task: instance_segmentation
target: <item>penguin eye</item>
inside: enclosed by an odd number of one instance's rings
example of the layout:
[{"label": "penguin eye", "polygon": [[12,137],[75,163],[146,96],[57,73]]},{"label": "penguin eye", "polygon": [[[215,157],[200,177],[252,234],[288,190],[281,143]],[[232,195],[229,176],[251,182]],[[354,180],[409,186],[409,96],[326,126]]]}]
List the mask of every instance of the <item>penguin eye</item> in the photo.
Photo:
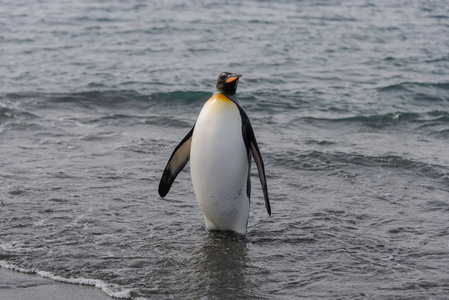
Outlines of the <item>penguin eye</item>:
[{"label": "penguin eye", "polygon": [[227,74],[225,73],[221,73],[219,77],[220,79],[225,80],[227,78]]}]

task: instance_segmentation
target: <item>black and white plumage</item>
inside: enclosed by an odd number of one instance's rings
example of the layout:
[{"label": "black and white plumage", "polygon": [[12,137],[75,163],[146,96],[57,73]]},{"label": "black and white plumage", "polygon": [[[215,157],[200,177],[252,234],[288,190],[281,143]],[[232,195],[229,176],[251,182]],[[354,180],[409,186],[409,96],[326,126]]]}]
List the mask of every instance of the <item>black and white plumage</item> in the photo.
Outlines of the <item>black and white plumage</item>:
[{"label": "black and white plumage", "polygon": [[258,169],[260,181],[262,186],[267,212],[271,216],[264,165],[252,127],[248,117],[243,108],[238,104],[236,93],[238,82],[241,75],[232,73],[222,72],[218,78],[215,92],[203,107],[194,126],[175,149],[171,156],[163,173],[159,187],[159,193],[161,197],[165,197],[177,175],[185,166],[190,158],[190,166],[192,181],[196,197],[205,219],[207,229],[212,230],[232,231],[242,235],[246,234],[250,203],[250,175],[251,157],[253,157]]}]

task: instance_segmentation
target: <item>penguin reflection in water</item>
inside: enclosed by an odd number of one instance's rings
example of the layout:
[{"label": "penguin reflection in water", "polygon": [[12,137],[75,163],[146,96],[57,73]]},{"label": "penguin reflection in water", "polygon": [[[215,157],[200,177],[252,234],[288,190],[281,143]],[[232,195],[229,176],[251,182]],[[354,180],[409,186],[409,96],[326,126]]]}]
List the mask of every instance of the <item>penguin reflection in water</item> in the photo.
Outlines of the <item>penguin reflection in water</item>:
[{"label": "penguin reflection in water", "polygon": [[254,157],[262,186],[267,212],[271,216],[264,165],[253,130],[248,117],[237,101],[236,91],[239,79],[243,75],[224,72],[219,75],[216,86],[216,91],[203,107],[194,126],[175,149],[172,154],[163,173],[159,186],[159,196],[165,197],[179,172],[184,168],[190,158],[191,177],[196,197],[205,219],[207,230],[231,231],[241,235],[246,235],[250,203],[250,175],[251,157]]}]

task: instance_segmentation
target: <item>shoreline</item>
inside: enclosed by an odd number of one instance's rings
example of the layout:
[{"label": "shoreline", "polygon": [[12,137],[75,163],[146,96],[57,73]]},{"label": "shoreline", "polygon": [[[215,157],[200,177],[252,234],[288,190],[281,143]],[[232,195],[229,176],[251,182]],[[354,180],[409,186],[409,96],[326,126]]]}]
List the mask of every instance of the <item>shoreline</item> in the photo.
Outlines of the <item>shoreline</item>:
[{"label": "shoreline", "polygon": [[67,300],[83,300],[87,299],[98,300],[109,300],[114,299],[99,289],[92,286],[59,282],[48,278],[44,278],[36,274],[28,274],[3,268],[0,268],[0,299],[10,300],[17,299],[40,300],[62,299]]}]

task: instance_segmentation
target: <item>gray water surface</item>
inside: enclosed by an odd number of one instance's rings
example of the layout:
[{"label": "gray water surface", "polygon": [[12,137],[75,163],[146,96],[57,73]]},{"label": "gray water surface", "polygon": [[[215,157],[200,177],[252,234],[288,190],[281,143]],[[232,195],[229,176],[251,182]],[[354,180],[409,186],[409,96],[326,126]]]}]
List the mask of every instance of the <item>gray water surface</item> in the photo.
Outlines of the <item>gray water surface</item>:
[{"label": "gray water surface", "polygon": [[[144,1],[76,1],[64,2],[37,1],[25,4],[4,0],[0,8],[0,154],[0,267],[35,273],[60,281],[96,285],[108,294],[119,298],[172,299],[448,299],[449,291],[449,5],[446,1],[279,1],[202,1],[198,4],[182,1],[148,3]],[[193,125],[204,102],[211,96],[218,74],[223,71],[244,73],[238,88],[239,101],[251,119],[265,164],[273,216],[267,217],[254,163],[250,220],[246,238],[241,239],[222,233],[206,233],[203,218],[194,196],[188,167],[179,175],[165,200],[157,195],[158,183],[171,152]]]}]

